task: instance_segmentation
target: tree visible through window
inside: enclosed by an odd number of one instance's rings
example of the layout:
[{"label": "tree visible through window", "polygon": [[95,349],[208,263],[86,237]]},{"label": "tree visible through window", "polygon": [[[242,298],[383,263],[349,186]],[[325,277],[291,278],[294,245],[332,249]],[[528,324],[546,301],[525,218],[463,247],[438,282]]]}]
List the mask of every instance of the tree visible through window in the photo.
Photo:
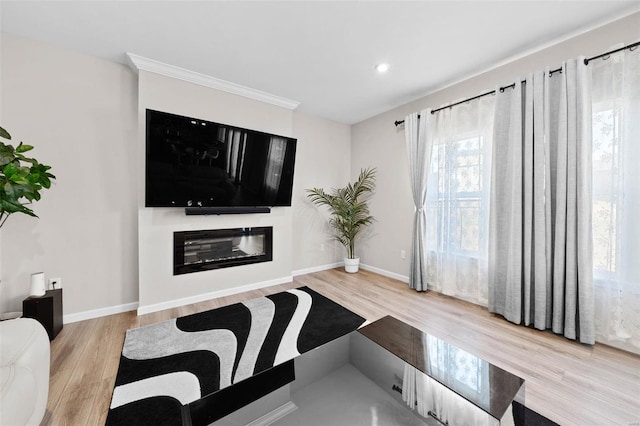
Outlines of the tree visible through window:
[{"label": "tree visible through window", "polygon": [[[440,215],[442,223],[438,228],[429,229],[429,241],[441,251],[478,257],[480,253],[480,245],[481,223],[485,220],[482,216],[483,178],[482,174],[484,151],[481,137],[476,136],[449,144],[435,146],[432,155],[432,170],[438,169],[432,176],[438,179],[438,194],[430,194],[428,205],[430,209]],[[447,238],[436,238],[436,232],[447,235]]]},{"label": "tree visible through window", "polygon": [[617,214],[619,157],[620,153],[619,144],[619,134],[617,114],[613,109],[607,109],[606,105],[595,104],[593,112],[593,235],[594,249],[593,264],[596,275],[605,276],[616,271],[616,252]]}]

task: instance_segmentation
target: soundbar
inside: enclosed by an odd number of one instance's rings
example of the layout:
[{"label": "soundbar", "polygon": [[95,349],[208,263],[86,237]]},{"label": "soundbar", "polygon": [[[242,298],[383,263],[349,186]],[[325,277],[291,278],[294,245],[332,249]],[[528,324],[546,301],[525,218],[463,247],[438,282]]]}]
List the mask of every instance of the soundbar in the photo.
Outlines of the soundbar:
[{"label": "soundbar", "polygon": [[185,207],[185,215],[212,215],[235,214],[267,213],[270,213],[271,209],[270,207]]}]

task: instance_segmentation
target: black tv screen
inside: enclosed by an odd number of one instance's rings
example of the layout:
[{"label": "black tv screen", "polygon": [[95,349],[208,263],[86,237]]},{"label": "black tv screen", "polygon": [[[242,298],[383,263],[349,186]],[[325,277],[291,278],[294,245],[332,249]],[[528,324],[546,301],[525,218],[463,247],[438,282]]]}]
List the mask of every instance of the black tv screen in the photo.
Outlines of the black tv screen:
[{"label": "black tv screen", "polygon": [[231,207],[290,206],[291,202],[296,145],[296,139],[158,111],[146,109],[146,164],[145,207]]}]

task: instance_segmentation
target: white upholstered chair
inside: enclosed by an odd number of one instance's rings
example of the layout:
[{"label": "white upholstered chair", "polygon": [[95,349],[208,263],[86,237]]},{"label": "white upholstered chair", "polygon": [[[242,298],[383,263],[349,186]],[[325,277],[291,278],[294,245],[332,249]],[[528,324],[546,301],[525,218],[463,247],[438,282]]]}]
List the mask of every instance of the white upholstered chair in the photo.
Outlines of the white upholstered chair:
[{"label": "white upholstered chair", "polygon": [[46,411],[49,386],[50,354],[50,344],[48,335],[44,328],[38,321],[28,318],[20,318],[0,322],[0,426],[39,425]]}]

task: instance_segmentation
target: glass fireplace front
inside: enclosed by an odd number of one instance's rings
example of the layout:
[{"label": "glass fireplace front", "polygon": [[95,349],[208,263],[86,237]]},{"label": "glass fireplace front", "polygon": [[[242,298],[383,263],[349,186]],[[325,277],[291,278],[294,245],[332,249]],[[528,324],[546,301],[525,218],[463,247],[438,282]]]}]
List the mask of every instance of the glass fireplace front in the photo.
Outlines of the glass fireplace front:
[{"label": "glass fireplace front", "polygon": [[272,261],[272,227],[250,227],[244,228],[174,232],[174,275],[184,274],[201,271],[263,262]]}]

